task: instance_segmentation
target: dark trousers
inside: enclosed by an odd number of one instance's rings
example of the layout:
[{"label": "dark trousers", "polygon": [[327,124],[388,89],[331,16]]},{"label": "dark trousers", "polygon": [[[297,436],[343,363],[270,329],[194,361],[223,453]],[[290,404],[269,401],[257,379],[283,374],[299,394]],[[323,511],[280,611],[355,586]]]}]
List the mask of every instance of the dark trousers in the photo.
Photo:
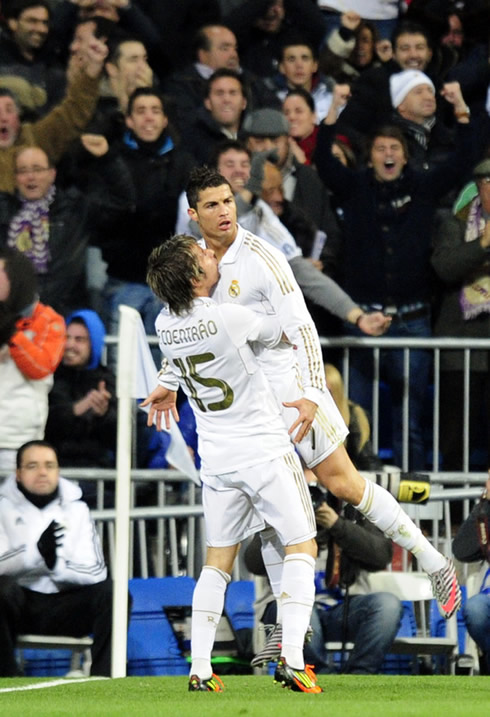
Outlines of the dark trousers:
[{"label": "dark trousers", "polygon": [[14,676],[19,673],[14,654],[17,635],[25,633],[81,637],[89,634],[93,635],[91,675],[111,676],[112,598],[112,581],[108,580],[87,586],[78,586],[62,592],[46,594],[37,592],[21,587],[11,577],[1,576],[0,584],[0,676],[5,677]]}]

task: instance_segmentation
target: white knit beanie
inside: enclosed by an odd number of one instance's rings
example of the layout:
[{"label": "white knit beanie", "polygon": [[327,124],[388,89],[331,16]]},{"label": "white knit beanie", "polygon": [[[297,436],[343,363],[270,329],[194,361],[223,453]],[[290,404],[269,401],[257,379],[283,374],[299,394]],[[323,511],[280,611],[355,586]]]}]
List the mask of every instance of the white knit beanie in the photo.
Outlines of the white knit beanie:
[{"label": "white knit beanie", "polygon": [[405,70],[401,72],[390,75],[390,91],[392,104],[395,109],[401,104],[409,92],[415,87],[422,84],[428,84],[432,89],[435,95],[435,88],[431,79],[424,73],[418,70]]}]

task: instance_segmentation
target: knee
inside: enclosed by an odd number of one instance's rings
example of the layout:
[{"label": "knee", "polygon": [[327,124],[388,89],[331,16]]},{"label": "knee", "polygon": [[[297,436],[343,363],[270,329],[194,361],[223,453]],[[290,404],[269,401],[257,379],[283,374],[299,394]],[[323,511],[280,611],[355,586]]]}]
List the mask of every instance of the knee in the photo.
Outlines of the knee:
[{"label": "knee", "polygon": [[480,593],[468,599],[465,604],[463,610],[463,615],[466,623],[469,629],[474,628],[481,629],[485,629],[485,626],[490,627],[487,623],[489,622],[490,607],[489,609],[490,598],[484,594]]}]

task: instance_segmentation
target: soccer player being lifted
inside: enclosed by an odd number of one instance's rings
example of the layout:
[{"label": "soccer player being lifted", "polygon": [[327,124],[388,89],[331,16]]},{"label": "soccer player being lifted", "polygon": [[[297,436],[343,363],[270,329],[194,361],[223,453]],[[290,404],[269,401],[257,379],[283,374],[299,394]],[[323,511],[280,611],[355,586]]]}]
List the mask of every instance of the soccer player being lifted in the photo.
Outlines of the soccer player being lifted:
[{"label": "soccer player being lifted", "polygon": [[[149,258],[147,280],[152,290],[165,304],[156,321],[156,330],[167,367],[159,376],[162,392],[170,395],[168,406],[178,420],[172,394],[180,386],[187,395],[195,415],[198,433],[207,545],[206,560],[193,594],[189,691],[222,691],[222,681],[212,673],[211,655],[216,629],[223,609],[225,593],[239,545],[245,539],[267,525],[272,526],[285,551],[281,585],[283,626],[282,653],[275,672],[275,680],[292,690],[310,693],[322,693],[311,667],[304,664],[303,645],[314,599],[314,574],[316,551],[316,526],[312,503],[301,465],[287,432],[279,406],[250,346],[252,342],[267,347],[289,348],[277,318],[258,314],[243,306],[219,305],[208,296],[218,279],[218,263],[212,249],[202,249],[191,236],[178,235],[153,250]],[[157,408],[163,410],[168,427],[169,416],[161,399],[155,404],[151,395],[142,405],[152,403],[149,414],[150,426]]]},{"label": "soccer player being lifted", "polygon": [[[313,470],[319,483],[340,499],[351,504],[397,544],[413,553],[422,569],[428,573],[441,614],[448,619],[458,608],[462,599],[453,563],[433,547],[391,494],[380,486],[361,476],[350,460],[343,444],[347,433],[347,428],[325,385],[322,354],[317,332],[295,279],[285,257],[258,237],[244,230],[237,224],[235,203],[230,185],[218,172],[204,167],[193,170],[187,189],[190,217],[198,223],[206,246],[213,249],[219,264],[219,279],[211,295],[218,304],[227,303],[247,306],[257,313],[277,316],[283,330],[294,347],[280,348],[261,348],[257,357],[278,401],[283,407],[283,416],[296,447],[307,467]],[[281,547],[274,530],[268,529],[261,534],[264,561],[275,597],[279,598],[282,566],[276,555],[281,554]],[[150,395],[154,407],[158,411],[161,387]]]}]

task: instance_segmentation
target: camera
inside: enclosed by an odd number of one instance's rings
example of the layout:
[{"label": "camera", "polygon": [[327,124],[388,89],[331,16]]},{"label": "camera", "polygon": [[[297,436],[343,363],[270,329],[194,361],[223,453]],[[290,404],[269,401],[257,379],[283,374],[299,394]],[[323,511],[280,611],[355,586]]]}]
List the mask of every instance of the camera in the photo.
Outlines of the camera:
[{"label": "camera", "polygon": [[[422,474],[410,472],[403,472],[393,466],[386,466],[384,472],[375,472],[359,471],[362,476],[378,484],[389,492],[400,502],[423,504],[428,501],[430,494],[430,476],[426,474]],[[319,508],[321,504],[326,502],[326,492],[320,487],[316,485],[309,485],[309,490],[313,506],[315,511]]]}]

